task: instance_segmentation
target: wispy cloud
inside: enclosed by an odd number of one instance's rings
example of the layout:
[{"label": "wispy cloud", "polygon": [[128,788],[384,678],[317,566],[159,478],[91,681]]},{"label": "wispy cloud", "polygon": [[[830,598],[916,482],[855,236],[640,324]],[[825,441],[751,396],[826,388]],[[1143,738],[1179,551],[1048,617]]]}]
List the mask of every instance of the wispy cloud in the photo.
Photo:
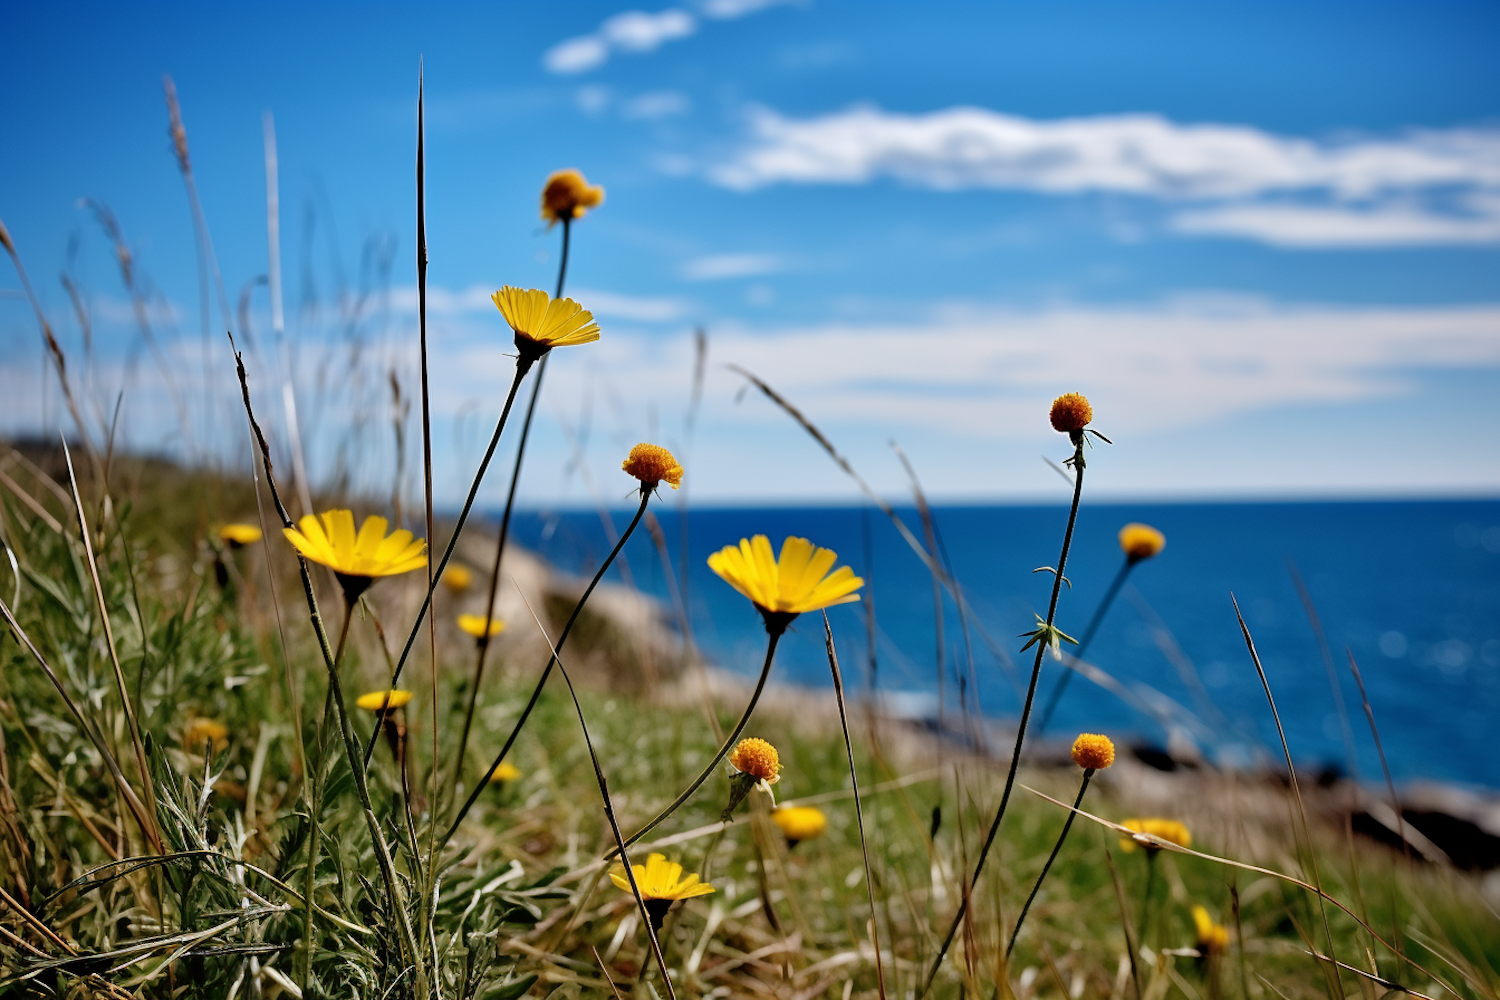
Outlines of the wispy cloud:
[{"label": "wispy cloud", "polygon": [[[1399,136],[1327,142],[1274,134],[1244,125],[1182,124],[1151,114],[1099,116],[1041,121],[968,106],[912,116],[864,106],[820,117],[796,120],[763,108],[752,111],[750,137],[740,149],[708,171],[713,182],[744,191],[775,184],[861,184],[885,177],[944,191],[984,188],[1021,190],[1056,195],[1113,192],[1173,203],[1193,202],[1218,204],[1181,210],[1172,226],[1183,232],[1238,235],[1286,245],[1331,246],[1500,241],[1500,129],[1486,128],[1412,131]],[[1307,204],[1273,205],[1263,201],[1272,196],[1307,198]],[[1458,210],[1446,203],[1461,194]]]},{"label": "wispy cloud", "polygon": [[761,276],[782,270],[785,265],[784,259],[778,255],[763,253],[737,253],[706,256],[692,260],[683,265],[681,272],[684,278],[691,281],[706,281]]},{"label": "wispy cloud", "polygon": [[[687,313],[690,305],[679,298],[638,296],[588,288],[569,288],[567,294],[599,317],[651,323],[677,320]],[[428,286],[427,307],[429,316],[443,318],[458,318],[477,315],[499,317],[490,295],[496,290],[488,285],[473,285],[460,289],[446,289],[439,286]],[[390,290],[389,305],[397,313],[414,315],[417,307],[417,292],[415,286],[402,286]]]},{"label": "wispy cloud", "polygon": [[1365,208],[1330,205],[1269,204],[1232,205],[1180,212],[1170,221],[1174,229],[1186,233],[1241,236],[1284,247],[1299,248],[1413,246],[1480,244],[1500,242],[1500,198],[1472,199],[1470,215],[1438,214],[1418,205],[1391,204]]},{"label": "wispy cloud", "polygon": [[613,52],[646,53],[656,50],[664,43],[691,36],[697,31],[698,23],[693,15],[681,8],[669,8],[655,13],[633,10],[614,15],[603,22],[595,33],[569,39],[548,50],[543,57],[544,67],[553,73],[570,74],[585,72],[603,65]]},{"label": "wispy cloud", "polygon": [[621,108],[621,115],[628,119],[647,120],[658,119],[686,113],[691,108],[691,102],[687,95],[678,91],[665,90],[644,93],[625,101]]},{"label": "wispy cloud", "polygon": [[697,14],[676,6],[655,12],[631,10],[614,15],[603,22],[595,32],[565,40],[544,53],[543,66],[551,72],[562,74],[584,73],[604,65],[614,53],[650,53],[666,43],[690,37],[699,30],[699,18],[721,21],[736,20],[770,8],[796,2],[798,0],[701,0],[695,7]]},{"label": "wispy cloud", "polygon": [[698,8],[704,17],[722,20],[733,20],[759,12],[772,7],[798,2],[798,0],[704,0]]}]

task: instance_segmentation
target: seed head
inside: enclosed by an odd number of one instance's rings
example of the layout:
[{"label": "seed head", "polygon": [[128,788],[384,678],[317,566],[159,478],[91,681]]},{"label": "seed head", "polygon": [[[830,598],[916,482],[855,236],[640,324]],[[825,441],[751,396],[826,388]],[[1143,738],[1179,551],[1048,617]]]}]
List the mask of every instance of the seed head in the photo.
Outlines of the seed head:
[{"label": "seed head", "polygon": [[1111,739],[1105,735],[1089,733],[1081,733],[1074,742],[1071,751],[1072,760],[1082,768],[1096,770],[1107,768],[1113,764],[1115,759],[1115,748]]},{"label": "seed head", "polygon": [[741,740],[730,753],[730,763],[738,771],[770,784],[778,782],[781,766],[778,753],[774,746],[763,739],[752,737]]},{"label": "seed head", "polygon": [[1141,523],[1129,523],[1120,529],[1118,536],[1121,549],[1132,563],[1155,557],[1164,549],[1166,542],[1164,534],[1154,527]]},{"label": "seed head", "polygon": [[644,488],[654,488],[664,481],[676,489],[680,487],[684,469],[667,449],[649,443],[641,443],[634,446],[622,466],[624,471],[641,481]]},{"label": "seed head", "polygon": [[1053,428],[1059,432],[1071,434],[1081,432],[1092,420],[1093,412],[1088,399],[1080,393],[1068,393],[1054,399],[1050,412],[1050,421]]}]

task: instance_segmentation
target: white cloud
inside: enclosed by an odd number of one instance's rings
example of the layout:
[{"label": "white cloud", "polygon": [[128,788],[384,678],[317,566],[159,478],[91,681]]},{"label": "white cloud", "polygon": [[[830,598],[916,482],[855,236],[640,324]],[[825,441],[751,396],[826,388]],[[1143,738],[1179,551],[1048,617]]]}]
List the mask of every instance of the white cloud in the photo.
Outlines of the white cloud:
[{"label": "white cloud", "polygon": [[[668,322],[679,318],[687,312],[689,304],[677,298],[637,296],[586,288],[569,288],[566,294],[599,317],[644,322]],[[448,289],[430,285],[427,292],[427,310],[430,318],[460,318],[472,316],[499,316],[491,297],[495,289],[488,285],[473,285],[460,289]],[[394,313],[414,316],[417,308],[417,289],[409,285],[393,288],[390,293],[389,304]]]},{"label": "white cloud", "polygon": [[688,12],[679,8],[669,8],[655,13],[636,10],[626,11],[612,16],[602,23],[595,33],[565,40],[543,54],[544,67],[554,73],[573,74],[595,69],[607,61],[612,51],[650,53],[667,42],[691,36],[697,29],[697,20]]},{"label": "white cloud", "polygon": [[1331,206],[1284,204],[1233,205],[1180,212],[1171,219],[1172,227],[1183,233],[1244,236],[1278,246],[1301,248],[1415,246],[1500,243],[1500,204],[1493,202],[1480,206],[1482,214],[1462,216],[1436,214],[1417,205],[1387,205],[1366,209]]},{"label": "white cloud", "polygon": [[784,261],[779,255],[760,253],[739,253],[706,256],[689,261],[681,268],[682,277],[691,281],[704,281],[761,276],[781,270],[784,266]]},{"label": "white cloud", "polygon": [[666,42],[690,36],[697,30],[696,20],[686,11],[676,8],[671,8],[655,13],[628,11],[612,16],[601,25],[600,35],[620,50],[632,52],[651,52]]},{"label": "white cloud", "polygon": [[808,120],[794,120],[762,108],[753,113],[751,144],[712,171],[712,178],[731,188],[750,189],[776,183],[863,183],[885,175],[938,189],[1011,188],[1056,193],[1108,191],[1171,199],[1248,196],[1273,191],[1323,189],[1344,197],[1364,197],[1388,191],[1443,185],[1478,185],[1500,188],[1500,130],[1420,131],[1400,140],[1370,140],[1334,145],[1275,135],[1247,126],[1177,124],[1154,114],[1120,115],[1039,121],[977,108],[955,108],[922,115],[907,115],[858,106],[847,111]]},{"label": "white cloud", "polygon": [[699,9],[704,17],[721,20],[730,20],[744,17],[772,7],[794,2],[796,0],[703,0]]},{"label": "white cloud", "polygon": [[650,92],[639,95],[625,102],[620,110],[624,118],[631,119],[657,119],[685,113],[690,109],[690,99],[682,92],[666,90]]},{"label": "white cloud", "polygon": [[679,299],[664,297],[652,297],[636,296],[584,288],[575,288],[568,291],[568,297],[573,298],[600,318],[618,319],[650,323],[667,322],[679,319],[688,312],[689,304]]},{"label": "white cloud", "polygon": [[[1405,394],[1413,388],[1415,371],[1435,369],[1500,369],[1500,305],[1452,308],[1281,307],[1226,298],[1203,298],[1164,305],[1123,308],[1062,307],[1031,314],[942,309],[926,324],[829,324],[812,327],[718,329],[711,344],[715,363],[737,363],[760,375],[807,409],[812,419],[875,428],[888,435],[912,428],[954,431],[986,441],[1035,437],[1037,415],[1062,388],[1086,392],[1121,434],[1187,430],[1250,412],[1313,404],[1330,407]],[[676,342],[685,338],[623,334],[603,339],[588,359],[644,401],[691,383],[692,351]],[[454,377],[480,379],[505,364],[500,347],[475,347],[456,359]],[[492,362],[480,362],[474,350],[495,352]],[[593,304],[592,294],[580,292],[580,301]]]},{"label": "white cloud", "polygon": [[599,36],[589,35],[565,40],[547,51],[543,57],[544,67],[551,72],[565,74],[581,73],[596,68],[608,60],[610,46]]},{"label": "white cloud", "polygon": [[[1152,114],[1097,116],[1041,121],[968,106],[910,116],[867,106],[799,121],[762,108],[752,112],[750,138],[740,150],[708,171],[712,181],[744,192],[776,183],[863,184],[885,176],[945,192],[985,187],[1061,195],[1108,191],[1171,202],[1218,202],[1216,207],[1184,211],[1173,224],[1179,231],[1246,236],[1289,246],[1500,242],[1500,130],[1489,128],[1411,131],[1398,137],[1326,142],[1278,135],[1241,125],[1183,125]],[[1257,200],[1273,195],[1296,195],[1314,201],[1304,205],[1269,205]],[[1467,195],[1468,211],[1457,212],[1436,199],[1457,192]]]}]

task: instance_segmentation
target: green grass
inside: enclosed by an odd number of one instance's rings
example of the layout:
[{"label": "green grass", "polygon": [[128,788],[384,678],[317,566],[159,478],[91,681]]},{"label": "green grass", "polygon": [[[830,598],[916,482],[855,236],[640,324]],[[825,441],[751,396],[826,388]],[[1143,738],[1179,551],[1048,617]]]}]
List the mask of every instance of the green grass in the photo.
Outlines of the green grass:
[{"label": "green grass", "polygon": [[[213,524],[255,513],[247,485],[131,460],[115,467],[108,506],[97,481],[81,483],[120,664],[141,723],[165,857],[153,852],[92,744],[28,650],[6,636],[0,661],[0,885],[15,903],[0,902],[1,993],[183,997],[290,995],[304,929],[300,892],[308,826],[298,738],[310,748],[325,681],[286,544],[270,540],[292,677],[302,690],[303,719],[293,711],[261,545],[223,553],[208,542]],[[407,711],[412,827],[390,748],[378,746],[369,787],[432,978],[443,997],[608,995],[605,972],[628,994],[650,955],[632,900],[602,876],[611,838],[572,702],[555,679],[511,756],[523,777],[488,790],[439,862],[435,907],[420,905],[430,822],[443,829],[455,803],[450,777],[472,647],[440,646],[438,778],[431,782],[431,685],[424,658],[413,658]],[[772,697],[747,730],[781,749],[780,799],[821,798],[829,833],[790,850],[768,821],[759,792],[719,837],[713,833],[729,784],[718,776],[653,836],[682,838],[663,852],[710,879],[718,891],[676,908],[661,937],[678,996],[875,996],[868,900],[842,737],[831,704],[812,711]],[[971,906],[972,920],[936,982],[937,996],[1134,997],[1119,906],[1105,851],[1112,851],[1129,919],[1141,934],[1148,856],[1120,851],[1116,834],[1080,818],[1037,901],[1008,970],[999,963],[1011,925],[1064,820],[1061,809],[1019,789]],[[998,798],[1004,766],[940,748],[889,721],[868,732],[857,709],[855,738],[889,996],[918,990]],[[1162,853],[1138,968],[1146,997],[1286,997],[1328,996],[1330,987],[1306,948],[1325,949],[1315,897],[1287,882],[1204,859]],[[66,528],[58,534],[7,493],[0,497],[0,522],[21,574],[0,566],[0,595],[139,793],[147,788],[137,770],[75,520],[56,497],[33,481],[34,493]],[[1396,854],[1313,823],[1324,888],[1462,996],[1497,997],[1500,923],[1481,901],[1473,877]],[[341,746],[329,752],[316,901],[322,912],[310,990],[318,995],[407,996],[413,987]],[[695,698],[668,688],[649,698],[628,656],[608,689],[582,691],[582,705],[626,833],[663,807],[711,757],[715,736]],[[1211,802],[1185,782],[1181,814],[1204,852],[1298,874],[1288,797],[1258,779],[1219,775]],[[482,694],[470,751],[469,782],[509,729],[543,663],[500,641]],[[1343,913],[1329,909],[1337,957],[1433,996],[1448,995],[1429,975],[1402,963]],[[356,620],[344,678],[348,697],[378,684],[387,668],[369,622]],[[1209,962],[1193,957],[1195,902],[1234,929],[1233,893],[1241,904],[1230,952]],[[1139,810],[1110,771],[1099,775],[1083,808],[1115,821]],[[180,741],[188,720],[221,720],[229,742],[209,759]],[[1070,801],[1077,769],[1024,767],[1021,781]],[[401,583],[377,585],[369,596],[396,644],[408,626],[395,615]],[[591,655],[630,646],[590,619]],[[1342,991],[1374,999],[1387,991],[1344,972]],[[731,726],[742,705],[720,704],[720,726]],[[666,995],[654,968],[637,989]],[[364,740],[373,719],[351,708]],[[216,562],[233,564],[221,586]]]}]

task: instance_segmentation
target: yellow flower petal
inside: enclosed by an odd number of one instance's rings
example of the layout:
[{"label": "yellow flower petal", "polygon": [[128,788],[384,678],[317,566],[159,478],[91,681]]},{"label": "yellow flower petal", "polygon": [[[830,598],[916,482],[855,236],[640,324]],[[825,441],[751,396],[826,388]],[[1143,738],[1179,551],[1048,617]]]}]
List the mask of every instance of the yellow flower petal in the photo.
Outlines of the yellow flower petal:
[{"label": "yellow flower petal", "polygon": [[805,538],[790,537],[784,541],[779,560],[773,556],[768,538],[762,534],[749,539],[742,539],[738,546],[727,546],[709,557],[708,567],[766,613],[800,614],[830,606],[860,600],[856,592],[865,582],[847,566],[828,573],[838,559],[835,552],[815,546]]},{"label": "yellow flower petal", "polygon": [[425,566],[425,543],[403,528],[388,536],[384,535],[389,524],[384,517],[369,516],[356,533],[352,512],[345,510],[330,510],[318,517],[308,515],[299,520],[297,528],[283,529],[284,535],[305,558],[326,566],[345,577],[375,578],[405,573]]}]

